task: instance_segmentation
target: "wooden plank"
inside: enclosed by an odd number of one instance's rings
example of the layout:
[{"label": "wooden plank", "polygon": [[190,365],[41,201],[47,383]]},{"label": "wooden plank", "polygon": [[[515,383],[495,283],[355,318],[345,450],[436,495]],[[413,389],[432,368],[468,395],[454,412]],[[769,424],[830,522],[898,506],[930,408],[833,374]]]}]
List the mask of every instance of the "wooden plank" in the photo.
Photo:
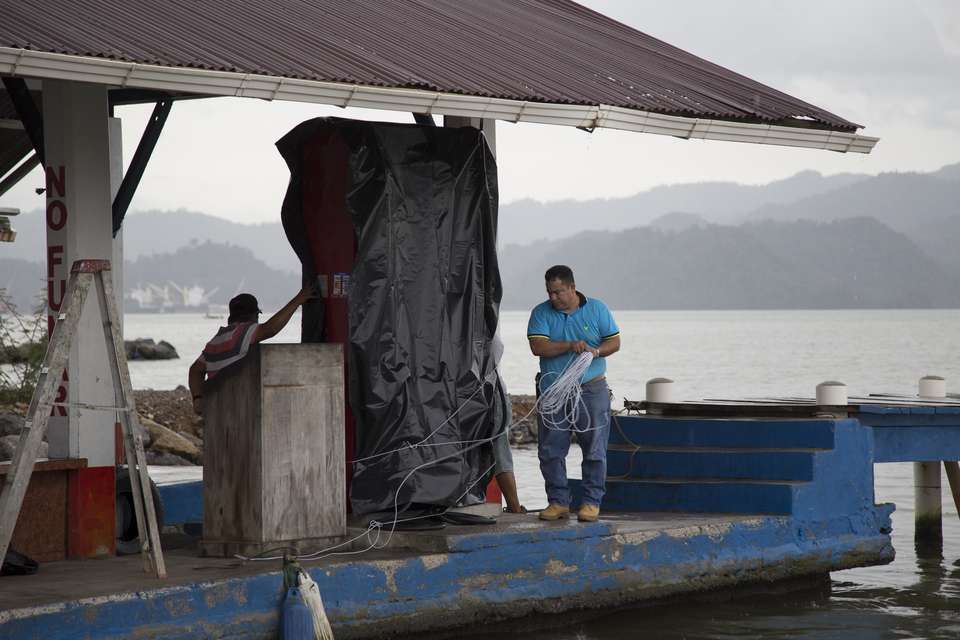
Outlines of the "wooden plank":
[{"label": "wooden plank", "polygon": [[284,545],[298,545],[316,549],[346,534],[346,518],[344,462],[344,372],[340,345],[319,344],[259,345],[243,360],[204,385],[205,448],[204,461],[204,535],[201,547],[207,555],[249,554]]},{"label": "wooden plank", "polygon": [[955,461],[944,461],[943,463],[948,480],[955,506],[960,516],[960,464]]},{"label": "wooden plank", "polygon": [[850,408],[846,405],[832,406],[806,405],[741,404],[737,403],[724,404],[699,402],[669,403],[653,403],[644,401],[630,407],[643,410],[651,410],[665,416],[693,416],[740,417],[744,418],[763,417],[799,417],[808,418],[823,414],[845,415],[850,413]]},{"label": "wooden plank", "polygon": [[[344,370],[341,350],[338,345],[319,345],[268,345],[261,351],[263,379],[262,413],[264,512],[263,518],[264,538],[269,540],[312,539],[345,535],[346,491],[343,468],[344,444]],[[271,371],[299,371],[300,386],[269,386],[267,382],[275,379]],[[322,496],[311,495],[322,490]]]},{"label": "wooden plank", "polygon": [[337,370],[343,371],[343,362],[334,349],[324,349],[310,351],[309,357],[304,357],[306,351],[301,344],[271,344],[265,345],[270,353],[262,356],[269,359],[271,364],[261,368],[262,382],[263,387],[280,386],[300,386],[309,381],[314,381],[321,377],[338,375]]},{"label": "wooden plank", "polygon": [[[34,472],[41,471],[56,471],[82,469],[88,467],[88,462],[86,458],[66,458],[64,459],[38,459],[35,463],[33,468]],[[9,473],[12,467],[11,462],[0,462],[0,476]]]},{"label": "wooden plank", "polygon": [[61,310],[49,341],[41,371],[11,465],[13,472],[6,474],[0,496],[0,560],[4,557],[9,546],[42,440],[47,428],[52,403],[66,367],[70,349],[70,340],[77,327],[92,277],[88,274],[79,274],[71,277],[70,285],[67,289]]},{"label": "wooden plank", "polygon": [[[159,532],[144,449],[142,431],[138,422],[134,397],[130,380],[123,341],[119,326],[109,262],[106,268],[96,272],[97,290],[114,387],[117,406],[126,407],[129,411],[119,412],[124,432],[124,445],[135,509],[145,571],[149,572],[152,568],[158,578],[166,578],[166,571],[159,536]],[[136,461],[135,468],[130,461]]]},{"label": "wooden plank", "polygon": [[251,349],[242,361],[222,371],[213,380],[205,381],[203,389],[203,412],[204,420],[203,545],[204,553],[221,556],[222,546],[226,541],[256,543],[261,541],[252,532],[262,531],[262,463],[258,427],[260,420],[260,345]]},{"label": "wooden plank", "polygon": [[953,407],[960,407],[960,403],[954,398],[949,397],[941,398],[935,398],[915,396],[910,396],[894,394],[870,394],[863,400],[868,400],[872,402],[893,402],[923,405],[927,404],[948,406]]},{"label": "wooden plank", "polygon": [[41,471],[35,467],[33,471],[11,541],[10,546],[39,562],[51,562],[65,559],[67,544],[67,494],[68,470]]}]

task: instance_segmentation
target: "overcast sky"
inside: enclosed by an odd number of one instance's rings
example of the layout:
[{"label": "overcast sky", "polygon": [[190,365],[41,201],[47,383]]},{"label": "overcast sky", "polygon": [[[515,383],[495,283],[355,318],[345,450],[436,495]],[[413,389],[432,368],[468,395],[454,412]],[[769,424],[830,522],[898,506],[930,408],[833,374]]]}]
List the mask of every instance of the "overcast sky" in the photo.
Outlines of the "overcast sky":
[{"label": "overcast sky", "polygon": [[[574,129],[541,125],[497,123],[501,202],[531,197],[542,201],[625,196],[663,184],[716,180],[761,184],[811,168],[826,174],[845,172],[928,171],[960,160],[960,0],[810,0],[800,3],[777,0],[704,0],[670,3],[657,0],[588,0],[583,3],[651,35],[864,125],[863,133],[882,138],[870,156],[709,141],[686,141],[665,137],[599,129],[591,134]],[[273,143],[300,121],[322,115],[411,122],[411,114],[226,98],[176,102],[131,210],[185,208],[244,222],[276,221],[289,174]],[[152,107],[125,107],[117,111],[123,121],[125,161],[131,157]],[[31,210],[44,204],[32,191],[42,181],[38,171],[1,199],[0,205]]]}]

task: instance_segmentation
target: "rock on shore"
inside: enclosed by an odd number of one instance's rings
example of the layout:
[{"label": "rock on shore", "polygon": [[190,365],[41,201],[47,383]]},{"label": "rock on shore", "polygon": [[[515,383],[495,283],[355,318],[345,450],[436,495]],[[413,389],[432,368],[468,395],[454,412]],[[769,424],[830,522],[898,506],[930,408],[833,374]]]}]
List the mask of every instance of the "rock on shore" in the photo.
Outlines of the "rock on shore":
[{"label": "rock on shore", "polygon": [[[189,390],[181,386],[173,390],[135,390],[134,395],[141,424],[145,432],[144,443],[149,464],[161,465],[202,465],[203,453],[203,420],[194,413]],[[515,395],[511,396],[513,413],[510,440],[512,445],[525,445],[537,442],[536,413],[534,409],[535,396]],[[0,407],[0,461],[10,459],[22,426],[27,405],[18,405],[14,407]],[[45,444],[41,458],[46,456]]]},{"label": "rock on shore", "polygon": [[151,360],[178,359],[179,356],[174,346],[162,339],[158,344],[151,338],[138,338],[131,341],[124,341],[127,360]]}]

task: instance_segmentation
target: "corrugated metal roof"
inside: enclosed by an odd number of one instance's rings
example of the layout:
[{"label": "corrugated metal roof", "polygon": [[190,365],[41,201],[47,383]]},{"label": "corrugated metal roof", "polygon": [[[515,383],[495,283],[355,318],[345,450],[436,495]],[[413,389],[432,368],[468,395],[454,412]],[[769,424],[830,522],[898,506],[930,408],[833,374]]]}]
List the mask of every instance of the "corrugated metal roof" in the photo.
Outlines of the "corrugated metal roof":
[{"label": "corrugated metal roof", "polygon": [[568,0],[270,0],[0,0],[0,46],[140,63],[395,88],[410,88],[503,99],[582,105],[610,105],[677,116],[816,126],[851,132],[860,126],[819,108],[692,55]]}]

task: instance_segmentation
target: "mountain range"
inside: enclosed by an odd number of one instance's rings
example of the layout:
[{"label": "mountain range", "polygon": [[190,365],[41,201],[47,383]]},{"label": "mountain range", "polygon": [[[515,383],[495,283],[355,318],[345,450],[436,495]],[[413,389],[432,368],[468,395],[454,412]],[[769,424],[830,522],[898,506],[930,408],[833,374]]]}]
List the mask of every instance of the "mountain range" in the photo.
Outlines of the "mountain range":
[{"label": "mountain range", "polygon": [[[760,308],[959,307],[960,250],[960,162],[930,173],[845,174],[824,176],[810,170],[763,186],[718,182],[662,186],[626,198],[552,202],[518,201],[500,206],[498,230],[505,308],[527,308],[543,298],[542,272],[552,263],[567,263],[574,267],[581,285],[617,308]],[[278,222],[246,225],[183,209],[176,211],[144,211],[128,214],[124,230],[127,290],[145,283],[172,281],[218,292],[209,301],[222,303],[240,287],[266,292],[265,306],[281,305],[297,287],[300,266]],[[19,235],[16,243],[0,245],[0,282],[22,305],[43,283],[39,259],[44,253],[43,219],[38,210],[13,219]]]}]

